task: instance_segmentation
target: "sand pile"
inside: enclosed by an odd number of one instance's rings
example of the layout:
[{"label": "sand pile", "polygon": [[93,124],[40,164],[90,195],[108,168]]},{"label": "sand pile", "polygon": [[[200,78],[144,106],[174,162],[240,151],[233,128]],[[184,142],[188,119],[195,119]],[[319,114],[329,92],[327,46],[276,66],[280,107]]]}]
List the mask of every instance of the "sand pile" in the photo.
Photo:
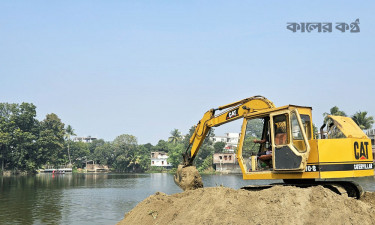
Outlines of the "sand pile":
[{"label": "sand pile", "polygon": [[126,214],[124,219],[118,224],[142,224],[146,225],[153,224],[375,224],[375,210],[373,207],[375,196],[373,193],[366,193],[363,201],[350,198],[338,195],[331,191],[320,186],[302,189],[303,188],[277,186],[272,188],[260,191],[235,190],[230,188],[221,187],[209,188],[201,188],[171,195],[167,195],[159,192],[150,196],[136,206],[133,210]]},{"label": "sand pile", "polygon": [[202,188],[203,184],[202,179],[198,171],[195,166],[193,166],[183,167],[183,165],[179,165],[176,173],[174,176],[174,182],[183,190],[194,190],[198,188]]},{"label": "sand pile", "polygon": [[[375,207],[375,192],[365,192],[365,193],[361,198],[360,200],[369,204],[370,204]],[[374,223],[375,225],[375,222]]]}]

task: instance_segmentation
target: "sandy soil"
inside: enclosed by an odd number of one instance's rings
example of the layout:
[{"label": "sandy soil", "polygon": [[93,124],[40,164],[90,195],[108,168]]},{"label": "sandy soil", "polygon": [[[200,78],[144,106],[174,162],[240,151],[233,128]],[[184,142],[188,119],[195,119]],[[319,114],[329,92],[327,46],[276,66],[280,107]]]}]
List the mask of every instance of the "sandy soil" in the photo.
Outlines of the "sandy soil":
[{"label": "sandy soil", "polygon": [[201,188],[171,195],[158,192],[150,196],[140,203],[132,210],[117,224],[142,224],[146,225],[157,224],[375,224],[375,209],[373,208],[375,201],[375,193],[366,193],[361,201],[338,195],[329,190],[319,186],[304,189],[293,187],[276,186],[272,188],[260,191],[256,191],[236,190],[224,187],[206,188]]},{"label": "sandy soil", "polygon": [[[370,204],[375,207],[375,192],[365,192],[363,196],[362,196],[360,200],[369,204]],[[374,223],[375,225],[375,220]]]}]

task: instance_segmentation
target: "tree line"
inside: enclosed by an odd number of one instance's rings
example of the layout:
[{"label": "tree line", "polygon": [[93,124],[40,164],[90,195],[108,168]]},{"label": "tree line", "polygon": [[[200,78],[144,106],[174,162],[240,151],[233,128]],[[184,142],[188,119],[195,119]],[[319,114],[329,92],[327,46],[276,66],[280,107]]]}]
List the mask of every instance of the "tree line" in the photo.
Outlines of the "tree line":
[{"label": "tree line", "polygon": [[[43,120],[39,121],[36,117],[36,106],[31,103],[14,104],[8,103],[0,103],[0,156],[1,170],[22,171],[34,172],[46,166],[54,166],[69,165],[75,168],[84,168],[86,160],[93,160],[95,164],[108,165],[112,170],[122,172],[142,172],[156,170],[157,168],[151,166],[151,152],[157,151],[167,153],[169,157],[168,161],[175,169],[183,158],[181,156],[189,146],[189,140],[194,131],[194,127],[191,127],[188,133],[184,135],[177,129],[172,130],[170,137],[166,140],[160,140],[155,146],[149,143],[145,144],[138,144],[136,136],[128,134],[121,134],[112,141],[105,141],[101,139],[94,140],[90,143],[78,142],[73,142],[71,138],[75,136],[73,127],[69,125],[66,126],[55,113],[47,114]],[[213,137],[215,132],[212,130],[203,143],[195,160],[195,164],[199,171],[213,171],[213,153],[224,152],[225,143],[221,142],[213,143],[209,137]],[[352,116],[353,120],[359,125],[361,129],[368,129],[372,127],[374,120],[372,116],[367,116],[367,112],[363,112],[359,111]],[[346,116],[345,112],[341,111],[337,106],[331,108],[329,113],[323,114],[326,123],[328,119],[327,115],[339,115]],[[245,144],[250,150],[253,143],[251,139],[245,140]],[[253,124],[254,127],[258,127],[260,132],[260,124]]]},{"label": "tree line", "polygon": [[[157,169],[151,167],[151,152],[156,151],[162,151],[168,153],[170,162],[175,168],[181,162],[181,154],[187,149],[189,137],[195,129],[191,129],[189,134],[182,136],[180,132],[176,129],[171,132],[171,135],[167,141],[161,139],[155,146],[149,143],[145,144],[138,144],[136,136],[128,134],[121,134],[112,141],[105,141],[102,139],[93,140],[91,143],[77,142],[71,140],[75,136],[74,129],[69,125],[65,125],[55,113],[47,114],[43,120],[39,121],[36,117],[36,106],[31,103],[24,103],[20,104],[10,103],[0,103],[0,157],[1,171],[9,170],[17,173],[21,171],[35,172],[39,169],[49,166],[53,167],[58,166],[71,166],[74,168],[81,168],[85,167],[85,161],[92,160],[95,164],[108,165],[112,170],[122,172],[144,172],[150,170]],[[207,138],[201,149],[197,162],[198,167],[202,170],[212,165],[212,153],[214,150],[214,144]]]}]

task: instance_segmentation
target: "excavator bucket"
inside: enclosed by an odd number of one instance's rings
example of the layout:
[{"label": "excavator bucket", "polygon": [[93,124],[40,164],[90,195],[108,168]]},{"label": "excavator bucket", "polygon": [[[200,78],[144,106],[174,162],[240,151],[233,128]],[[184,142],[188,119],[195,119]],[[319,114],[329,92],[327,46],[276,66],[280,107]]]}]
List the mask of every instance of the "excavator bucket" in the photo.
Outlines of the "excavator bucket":
[{"label": "excavator bucket", "polygon": [[191,166],[192,166],[192,162],[191,158],[188,154],[187,152],[182,154],[183,158],[183,160],[182,164],[184,167]]},{"label": "excavator bucket", "polygon": [[203,184],[202,179],[198,171],[195,166],[191,166],[179,165],[176,173],[174,176],[174,181],[179,187],[185,191],[188,190],[194,190],[198,188],[203,188]]}]

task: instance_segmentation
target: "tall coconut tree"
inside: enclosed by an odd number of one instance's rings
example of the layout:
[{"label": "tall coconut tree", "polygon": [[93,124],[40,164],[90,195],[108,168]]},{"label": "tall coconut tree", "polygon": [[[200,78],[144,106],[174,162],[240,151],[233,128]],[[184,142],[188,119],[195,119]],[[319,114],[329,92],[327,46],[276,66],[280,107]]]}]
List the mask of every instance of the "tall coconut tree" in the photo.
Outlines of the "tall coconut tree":
[{"label": "tall coconut tree", "polygon": [[175,144],[181,140],[182,140],[181,132],[177,129],[173,129],[175,130],[171,131],[170,135],[171,133],[171,135],[168,140],[171,143]]},{"label": "tall coconut tree", "polygon": [[358,111],[352,117],[353,121],[363,130],[370,129],[374,123],[375,122],[373,116],[367,116],[367,112],[365,110],[364,112]]},{"label": "tall coconut tree", "polygon": [[72,164],[71,160],[70,151],[70,140],[71,136],[75,136],[76,134],[75,135],[74,130],[71,125],[68,125],[65,130],[65,137],[67,141],[68,145],[68,154],[70,166]]},{"label": "tall coconut tree", "polygon": [[345,112],[340,110],[339,109],[337,106],[335,106],[331,108],[329,113],[325,112],[324,114],[323,112],[324,119],[324,123],[330,122],[328,121],[330,120],[328,116],[328,115],[339,116],[347,116]]}]

